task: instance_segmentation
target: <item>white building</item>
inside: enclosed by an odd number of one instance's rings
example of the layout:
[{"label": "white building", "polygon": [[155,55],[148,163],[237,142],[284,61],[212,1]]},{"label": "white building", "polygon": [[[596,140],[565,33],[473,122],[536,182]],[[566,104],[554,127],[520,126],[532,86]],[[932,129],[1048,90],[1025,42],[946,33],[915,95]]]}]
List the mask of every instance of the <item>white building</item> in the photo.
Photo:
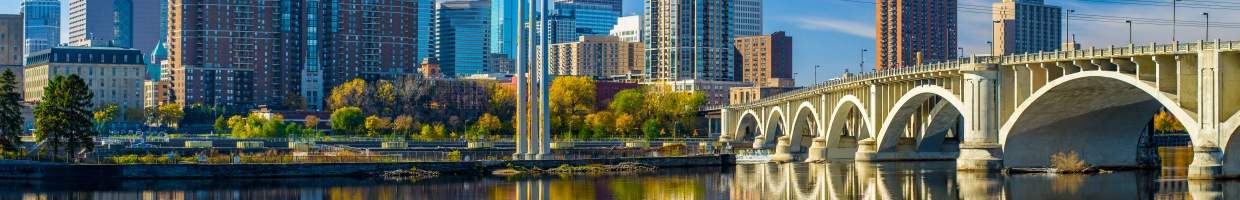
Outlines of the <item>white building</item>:
[{"label": "white building", "polygon": [[619,37],[621,42],[641,42],[642,38],[642,34],[643,22],[642,15],[635,15],[633,16],[627,16],[618,18],[618,22],[612,29],[609,35]]}]

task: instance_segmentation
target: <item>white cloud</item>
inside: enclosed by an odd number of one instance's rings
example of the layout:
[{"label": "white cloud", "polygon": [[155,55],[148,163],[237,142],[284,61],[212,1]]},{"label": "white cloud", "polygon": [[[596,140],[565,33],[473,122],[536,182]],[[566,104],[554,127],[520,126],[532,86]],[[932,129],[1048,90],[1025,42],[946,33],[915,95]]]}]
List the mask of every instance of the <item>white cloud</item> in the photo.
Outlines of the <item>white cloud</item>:
[{"label": "white cloud", "polygon": [[795,24],[799,27],[804,29],[813,30],[832,31],[871,39],[875,38],[875,29],[872,22],[868,23],[843,20],[815,17],[800,17],[798,18],[790,18],[784,19]]}]

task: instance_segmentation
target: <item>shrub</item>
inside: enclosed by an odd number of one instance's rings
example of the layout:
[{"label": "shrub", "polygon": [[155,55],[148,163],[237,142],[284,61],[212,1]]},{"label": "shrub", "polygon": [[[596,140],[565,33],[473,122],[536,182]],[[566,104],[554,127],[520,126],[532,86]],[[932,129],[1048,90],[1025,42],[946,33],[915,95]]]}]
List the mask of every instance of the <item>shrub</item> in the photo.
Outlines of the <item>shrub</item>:
[{"label": "shrub", "polygon": [[462,153],[458,150],[455,150],[450,152],[446,155],[445,159],[449,161],[460,161],[462,157],[461,154]]},{"label": "shrub", "polygon": [[1061,173],[1077,173],[1084,172],[1089,166],[1081,159],[1076,151],[1070,151],[1066,153],[1062,152],[1056,153],[1051,156],[1051,163],[1053,168],[1057,170]]}]

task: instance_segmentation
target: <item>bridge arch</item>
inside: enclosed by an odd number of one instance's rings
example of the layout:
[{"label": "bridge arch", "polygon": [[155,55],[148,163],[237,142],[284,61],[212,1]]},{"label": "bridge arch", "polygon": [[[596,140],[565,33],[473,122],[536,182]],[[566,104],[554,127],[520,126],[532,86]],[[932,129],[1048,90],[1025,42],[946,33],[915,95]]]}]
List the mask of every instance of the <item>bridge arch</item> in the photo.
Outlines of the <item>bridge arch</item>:
[{"label": "bridge arch", "polygon": [[801,149],[808,148],[812,139],[821,136],[821,121],[817,110],[813,103],[805,101],[798,106],[792,118],[789,139],[791,146],[790,150],[793,152],[800,152]]},{"label": "bridge arch", "polygon": [[[826,137],[827,147],[831,148],[840,146],[842,142],[849,142],[841,140],[841,136],[846,130],[848,120],[852,117],[851,114],[857,114],[861,118],[855,119],[861,124],[858,124],[859,130],[847,130],[854,133],[857,140],[870,137],[874,126],[868,111],[861,99],[853,95],[846,95],[839,100],[834,106],[828,119],[828,128],[825,132],[824,136]],[[854,143],[848,145],[855,145],[855,141],[851,141]]]},{"label": "bridge arch", "polygon": [[[970,113],[962,110],[968,108],[952,91],[942,87],[932,85],[916,86],[907,92],[896,102],[884,121],[882,128],[878,135],[877,141],[878,151],[892,151],[897,145],[906,128],[906,125],[911,119],[910,115],[921,108],[928,101],[935,97],[942,99],[947,105],[941,107],[935,105],[939,113],[930,113],[940,118],[940,123],[947,123],[952,122],[963,113]],[[918,135],[916,144],[921,144],[927,135]],[[954,111],[943,111],[943,109],[951,109]]]},{"label": "bridge arch", "polygon": [[1223,160],[1224,174],[1240,174],[1240,138],[1236,138],[1240,135],[1240,113],[1236,113],[1223,123],[1223,130],[1220,130],[1220,134],[1227,134],[1223,137],[1227,137],[1227,142],[1223,147]]},{"label": "bridge arch", "polygon": [[761,137],[762,143],[755,142],[754,147],[756,149],[766,149],[766,147],[774,147],[777,141],[778,137],[787,134],[788,129],[785,121],[786,117],[783,110],[778,107],[773,107],[767,114],[764,123]]},{"label": "bridge arch", "polygon": [[[1156,88],[1132,76],[1110,71],[1087,71],[1064,76],[1048,83],[1021,103],[1000,129],[1000,142],[1003,146],[1004,164],[1008,167],[1036,167],[1049,165],[1049,156],[1059,152],[1076,151],[1087,164],[1098,166],[1132,166],[1138,164],[1139,139],[1147,123],[1159,109],[1164,107],[1184,124],[1197,124],[1195,118]],[[1207,143],[1193,126],[1185,126],[1194,145],[1199,146]]]},{"label": "bridge arch", "polygon": [[763,130],[759,125],[761,124],[760,117],[759,113],[751,109],[752,110],[745,110],[741,115],[738,121],[738,126],[736,126],[734,131],[732,131],[734,141],[749,142],[753,142],[756,137],[763,134]]}]

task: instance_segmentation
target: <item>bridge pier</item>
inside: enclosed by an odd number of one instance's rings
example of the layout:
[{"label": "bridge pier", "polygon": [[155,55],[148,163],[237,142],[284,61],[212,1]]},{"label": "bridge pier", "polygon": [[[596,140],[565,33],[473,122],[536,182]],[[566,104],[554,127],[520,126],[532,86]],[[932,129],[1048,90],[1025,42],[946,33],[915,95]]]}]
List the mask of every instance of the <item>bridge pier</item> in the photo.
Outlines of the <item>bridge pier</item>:
[{"label": "bridge pier", "polygon": [[821,137],[817,138],[814,138],[811,145],[807,151],[807,157],[806,162],[815,162],[826,161],[828,158],[828,152],[827,148],[826,139]]},{"label": "bridge pier", "polygon": [[1223,175],[1223,166],[1221,161],[1221,149],[1215,146],[1199,146],[1197,147],[1193,147],[1193,159],[1188,168],[1188,173],[1187,175],[1189,179],[1198,180],[1214,179],[1219,178]]},{"label": "bridge pier", "polygon": [[998,141],[999,123],[999,112],[997,98],[999,94],[997,85],[998,77],[997,66],[993,64],[972,63],[963,65],[961,69],[964,83],[962,88],[961,95],[965,105],[970,108],[964,109],[964,121],[965,131],[963,135],[964,141],[960,145],[960,154],[957,160],[957,170],[964,171],[994,171],[1003,169],[1002,146]]},{"label": "bridge pier", "polygon": [[790,162],[794,160],[794,156],[792,154],[791,150],[790,137],[785,135],[778,138],[776,147],[775,148],[775,154],[771,158],[771,162]]}]

